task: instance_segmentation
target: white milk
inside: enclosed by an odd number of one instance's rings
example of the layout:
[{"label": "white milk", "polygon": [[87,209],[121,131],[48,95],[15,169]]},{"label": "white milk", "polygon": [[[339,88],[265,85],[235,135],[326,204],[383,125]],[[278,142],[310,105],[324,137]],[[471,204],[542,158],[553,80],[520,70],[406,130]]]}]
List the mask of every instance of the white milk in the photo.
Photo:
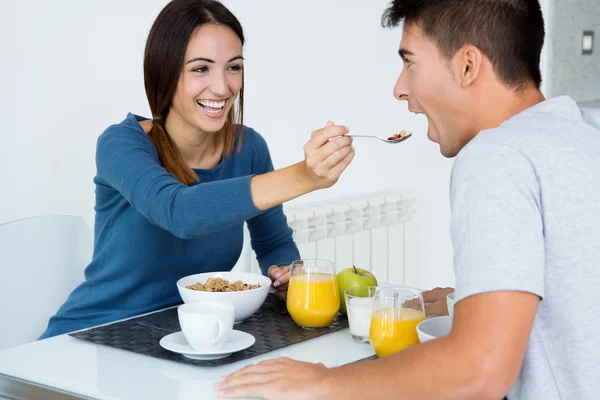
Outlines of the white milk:
[{"label": "white milk", "polygon": [[354,336],[356,336],[367,339],[369,338],[374,299],[373,297],[366,297],[364,298],[354,297],[349,299],[347,306],[350,333]]}]

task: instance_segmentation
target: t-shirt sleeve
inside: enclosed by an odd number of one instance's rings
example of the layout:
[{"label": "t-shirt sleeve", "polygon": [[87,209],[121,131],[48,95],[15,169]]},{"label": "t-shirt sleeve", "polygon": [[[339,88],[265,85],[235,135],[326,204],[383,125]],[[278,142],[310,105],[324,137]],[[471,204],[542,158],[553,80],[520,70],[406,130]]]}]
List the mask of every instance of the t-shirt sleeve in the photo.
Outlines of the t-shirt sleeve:
[{"label": "t-shirt sleeve", "polygon": [[189,187],[181,183],[160,164],[154,146],[143,133],[135,130],[109,128],[98,140],[96,155],[97,174],[100,179],[120,193],[132,206],[137,211],[146,217],[152,223],[181,238],[194,238],[238,224],[262,213],[255,206],[252,199],[250,188],[251,175],[218,181],[202,183]]},{"label": "t-shirt sleeve", "polygon": [[459,154],[454,164],[451,181],[451,231],[454,254],[454,265],[456,276],[456,299],[460,300],[471,295],[500,290],[529,292],[544,297],[544,235],[540,194],[540,185],[533,165],[522,153],[508,146],[496,144],[470,143]]},{"label": "t-shirt sleeve", "polygon": [[[283,211],[283,207],[279,205],[268,210],[262,214],[248,220],[248,226],[251,236],[251,245],[256,254],[258,263],[264,275],[266,275],[269,267],[273,265],[288,265],[293,261],[299,259],[300,257],[297,247],[292,237],[292,229],[288,226],[286,217]],[[273,165],[267,144],[263,137],[254,131],[254,143],[252,163],[252,172],[255,174],[261,174],[273,171]]]}]

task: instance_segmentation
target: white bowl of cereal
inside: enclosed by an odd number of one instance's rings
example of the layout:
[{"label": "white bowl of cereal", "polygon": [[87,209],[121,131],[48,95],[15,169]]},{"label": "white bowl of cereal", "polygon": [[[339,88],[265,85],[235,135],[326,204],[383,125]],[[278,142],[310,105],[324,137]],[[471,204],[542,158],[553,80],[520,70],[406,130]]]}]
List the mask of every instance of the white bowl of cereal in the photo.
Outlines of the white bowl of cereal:
[{"label": "white bowl of cereal", "polygon": [[452,318],[449,316],[439,316],[437,317],[429,318],[422,321],[417,325],[417,332],[420,343],[421,343],[446,336],[449,334],[452,328]]},{"label": "white bowl of cereal", "polygon": [[198,301],[211,301],[231,303],[235,306],[235,322],[238,323],[249,317],[259,309],[267,297],[271,283],[270,278],[258,274],[242,272],[210,272],[192,275],[184,277],[178,280],[176,285],[182,299],[186,303]]}]

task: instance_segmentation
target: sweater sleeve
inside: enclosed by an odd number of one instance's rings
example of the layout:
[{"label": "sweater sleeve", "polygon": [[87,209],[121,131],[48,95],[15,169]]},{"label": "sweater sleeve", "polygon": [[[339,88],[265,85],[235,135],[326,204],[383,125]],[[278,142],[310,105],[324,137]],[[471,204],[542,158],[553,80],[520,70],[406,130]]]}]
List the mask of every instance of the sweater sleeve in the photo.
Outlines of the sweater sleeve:
[{"label": "sweater sleeve", "polygon": [[[288,265],[293,261],[301,258],[292,236],[292,230],[287,224],[287,220],[283,210],[283,206],[279,205],[268,210],[262,214],[258,215],[247,221],[251,237],[251,245],[257,256],[258,263],[264,275],[266,275],[270,266],[275,265]],[[252,172],[256,174],[261,174],[273,171],[273,166],[268,147],[266,142],[260,134],[254,132],[254,144],[252,164]]]},{"label": "sweater sleeve", "polygon": [[189,187],[181,183],[160,164],[155,148],[143,132],[130,128],[110,128],[98,138],[96,160],[98,177],[115,189],[131,204],[134,209],[143,215],[152,223],[181,238],[193,238],[229,227],[261,214],[253,202],[250,190],[250,182],[252,175],[212,182],[208,182]]}]

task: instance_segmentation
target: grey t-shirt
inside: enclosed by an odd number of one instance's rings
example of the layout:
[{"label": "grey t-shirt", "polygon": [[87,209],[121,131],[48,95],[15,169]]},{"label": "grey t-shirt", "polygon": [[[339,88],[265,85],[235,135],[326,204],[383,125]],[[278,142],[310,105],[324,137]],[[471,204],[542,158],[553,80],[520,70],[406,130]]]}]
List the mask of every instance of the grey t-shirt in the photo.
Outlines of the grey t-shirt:
[{"label": "grey t-shirt", "polygon": [[458,155],[453,168],[451,181],[452,233],[456,279],[456,297],[458,301],[472,295],[499,290],[524,291],[538,295],[541,299],[521,371],[516,383],[508,394],[509,400],[528,399],[600,399],[600,250],[600,113],[581,111],[570,97],[558,97],[538,104],[516,115],[497,128],[480,132]]}]

